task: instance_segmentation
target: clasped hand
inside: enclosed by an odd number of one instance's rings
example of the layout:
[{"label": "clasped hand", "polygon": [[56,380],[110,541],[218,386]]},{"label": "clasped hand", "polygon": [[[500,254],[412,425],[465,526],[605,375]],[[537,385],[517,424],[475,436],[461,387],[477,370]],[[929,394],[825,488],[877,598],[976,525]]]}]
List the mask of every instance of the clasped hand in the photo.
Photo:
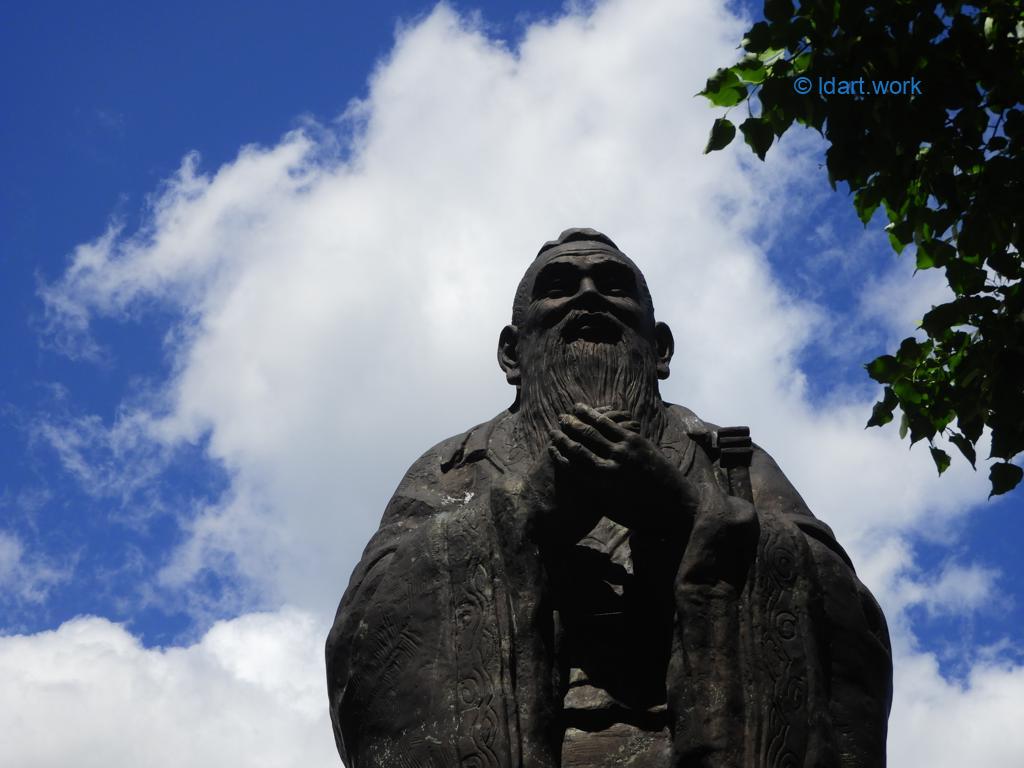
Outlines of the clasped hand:
[{"label": "clasped hand", "polygon": [[697,491],[656,445],[639,433],[640,425],[630,413],[576,403],[571,413],[560,415],[558,429],[552,430],[549,454],[556,468],[556,483],[568,483],[583,494],[600,505],[602,514],[631,529],[660,536],[669,536],[689,529],[698,500]]}]

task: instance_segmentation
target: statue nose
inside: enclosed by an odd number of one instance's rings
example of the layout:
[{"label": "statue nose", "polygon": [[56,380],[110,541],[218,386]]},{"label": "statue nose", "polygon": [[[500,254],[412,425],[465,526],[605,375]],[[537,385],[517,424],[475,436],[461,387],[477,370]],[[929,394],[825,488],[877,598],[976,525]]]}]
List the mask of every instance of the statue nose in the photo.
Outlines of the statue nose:
[{"label": "statue nose", "polygon": [[577,291],[577,297],[582,297],[595,294],[599,295],[600,293],[592,277],[584,276],[580,281],[579,287]]},{"label": "statue nose", "polygon": [[586,310],[599,311],[606,311],[610,309],[609,303],[601,292],[592,278],[584,276],[581,280],[576,294],[573,296],[571,304],[573,308]]}]

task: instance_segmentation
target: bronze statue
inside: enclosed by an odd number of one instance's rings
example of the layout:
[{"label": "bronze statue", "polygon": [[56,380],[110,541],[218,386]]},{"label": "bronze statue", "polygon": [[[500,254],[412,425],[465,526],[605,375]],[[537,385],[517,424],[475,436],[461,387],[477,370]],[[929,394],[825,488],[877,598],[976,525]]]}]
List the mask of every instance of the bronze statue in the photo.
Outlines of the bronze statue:
[{"label": "bronze statue", "polygon": [[657,322],[644,276],[607,236],[590,229],[572,229],[543,247],[516,290],[511,322],[499,336],[498,362],[517,392],[514,404],[491,420],[438,444],[414,463],[398,487],[344,594],[326,647],[331,715],[339,752],[350,768],[464,765],[539,768],[562,766],[850,766],[883,766],[891,690],[891,654],[884,617],[828,526],[816,519],[769,455],[751,443],[746,428],[717,428],[683,407],[662,402],[657,381],[668,376],[674,341],[667,325]]}]

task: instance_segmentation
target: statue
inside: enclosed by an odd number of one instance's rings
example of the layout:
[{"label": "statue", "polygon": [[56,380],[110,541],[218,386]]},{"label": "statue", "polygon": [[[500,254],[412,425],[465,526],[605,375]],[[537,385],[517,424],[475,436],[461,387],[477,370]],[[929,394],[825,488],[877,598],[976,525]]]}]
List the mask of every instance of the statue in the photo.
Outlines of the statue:
[{"label": "statue", "polygon": [[514,404],[491,420],[436,445],[415,462],[399,485],[342,598],[327,644],[327,672],[331,715],[339,753],[350,768],[469,765],[508,768],[722,766],[883,766],[892,677],[890,645],[884,617],[828,526],[816,519],[770,456],[751,442],[746,428],[717,428],[685,408],[661,401],[657,380],[668,377],[674,342],[668,326],[656,321],[645,277],[608,237],[591,229],[571,229],[543,247],[516,290],[511,323],[500,332],[497,360],[517,392]]}]

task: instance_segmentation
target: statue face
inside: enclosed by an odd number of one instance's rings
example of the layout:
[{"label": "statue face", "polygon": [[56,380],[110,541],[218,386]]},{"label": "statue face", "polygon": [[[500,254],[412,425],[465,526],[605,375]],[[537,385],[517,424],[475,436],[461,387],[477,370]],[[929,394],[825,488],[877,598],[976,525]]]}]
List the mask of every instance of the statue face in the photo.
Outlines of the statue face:
[{"label": "statue face", "polygon": [[532,282],[526,291],[520,283],[512,313],[516,325],[504,327],[498,341],[498,362],[510,384],[521,386],[523,369],[532,367],[531,379],[539,375],[538,367],[547,367],[557,349],[569,350],[582,344],[591,348],[630,349],[643,353],[650,347],[656,359],[657,379],[668,379],[674,345],[668,325],[654,322],[654,309],[640,272],[634,264],[621,253],[595,244],[595,248],[580,248],[553,253],[539,266],[530,268],[523,280]]},{"label": "statue face", "polygon": [[611,344],[619,343],[627,327],[646,340],[653,340],[654,321],[651,307],[641,294],[635,269],[610,250],[564,253],[550,259],[537,273],[520,331],[525,342],[550,330],[556,330],[565,344],[580,341]]}]

